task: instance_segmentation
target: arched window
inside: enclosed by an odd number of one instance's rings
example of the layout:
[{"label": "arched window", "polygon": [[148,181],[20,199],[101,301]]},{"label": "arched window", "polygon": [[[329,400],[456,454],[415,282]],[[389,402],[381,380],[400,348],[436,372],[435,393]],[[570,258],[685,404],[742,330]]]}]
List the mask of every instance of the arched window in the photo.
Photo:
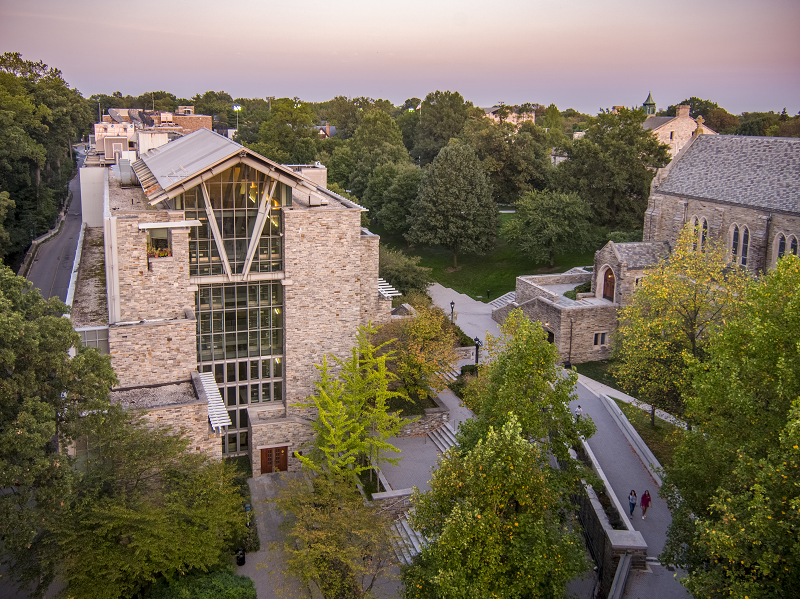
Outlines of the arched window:
[{"label": "arched window", "polygon": [[743,266],[747,265],[748,254],[749,244],[749,230],[745,225],[742,229],[742,242],[741,249],[740,262]]},{"label": "arched window", "polygon": [[785,236],[781,233],[778,239],[778,243],[777,258],[779,259],[783,257],[785,253],[786,247],[786,240]]},{"label": "arched window", "polygon": [[708,221],[704,218],[702,222],[701,238],[700,245],[702,251],[705,251],[708,233]]},{"label": "arched window", "polygon": [[738,262],[739,238],[740,236],[738,225],[733,225],[732,237],[731,250],[733,261],[734,263]]},{"label": "arched window", "polygon": [[796,236],[792,236],[790,246],[790,253],[794,254],[796,256],[800,255],[799,253],[798,255],[798,240]]}]

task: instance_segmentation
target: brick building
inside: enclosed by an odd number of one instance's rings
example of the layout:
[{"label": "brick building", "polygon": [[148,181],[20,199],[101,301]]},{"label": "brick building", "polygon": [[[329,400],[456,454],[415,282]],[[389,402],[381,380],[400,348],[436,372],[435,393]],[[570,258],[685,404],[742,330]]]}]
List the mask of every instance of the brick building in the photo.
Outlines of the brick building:
[{"label": "brick building", "polygon": [[[309,413],[296,405],[314,392],[315,367],[326,353],[345,357],[354,345],[357,327],[370,321],[380,323],[390,320],[391,301],[378,291],[378,237],[360,226],[362,207],[326,189],[326,169],[320,165],[279,165],[208,129],[202,129],[142,154],[133,167],[140,185],[126,188],[120,184],[118,166],[108,167],[103,192],[103,227],[86,227],[73,307],[73,319],[86,344],[108,349],[122,390],[146,387],[156,389],[191,382],[197,399],[176,404],[149,399],[146,407],[154,422],[191,423],[196,446],[215,455],[250,455],[255,473],[298,468],[292,453],[310,438]],[[206,406],[205,425],[197,421],[201,403]],[[97,215],[84,214],[85,223],[98,223]],[[199,441],[202,426],[213,443]]]},{"label": "brick building", "polygon": [[[669,165],[659,170],[653,181],[644,222],[643,243],[609,243],[596,253],[593,267],[577,268],[563,274],[518,277],[514,301],[493,311],[493,318],[501,323],[511,310],[520,306],[528,317],[541,322],[564,360],[576,363],[605,359],[610,355],[610,340],[617,323],[617,309],[629,302],[638,280],[646,274],[646,270],[668,255],[684,226],[691,222],[698,227],[698,248],[711,239],[721,239],[729,250],[731,263],[749,269],[754,275],[772,268],[780,257],[790,252],[798,256],[800,240],[800,139],[695,134]],[[564,292],[591,282],[591,291],[578,293],[575,300],[564,297]]]}]

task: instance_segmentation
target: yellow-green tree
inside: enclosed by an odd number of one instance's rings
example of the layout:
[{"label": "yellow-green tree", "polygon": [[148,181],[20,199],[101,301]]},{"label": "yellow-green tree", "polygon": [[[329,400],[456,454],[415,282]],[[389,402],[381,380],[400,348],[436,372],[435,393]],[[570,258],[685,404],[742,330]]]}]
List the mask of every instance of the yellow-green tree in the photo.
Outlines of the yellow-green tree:
[{"label": "yellow-green tree", "polygon": [[797,596],[800,584],[800,367],[800,259],[792,255],[782,258],[774,271],[750,283],[737,299],[741,307],[708,342],[705,362],[691,359],[692,391],[686,394],[686,409],[697,425],[694,431],[684,431],[671,467],[667,469],[661,493],[667,500],[673,516],[661,562],[675,564],[689,572],[682,582],[697,597],[732,597],[758,599]]},{"label": "yellow-green tree", "polygon": [[688,223],[681,233],[671,254],[647,272],[634,292],[631,303],[619,311],[620,324],[614,343],[615,366],[612,372],[623,389],[652,405],[651,420],[657,407],[676,414],[684,414],[684,395],[690,388],[689,364],[691,360],[704,361],[710,336],[736,311],[748,277],[746,270],[730,266],[728,252],[722,244],[703,239],[704,232]]}]

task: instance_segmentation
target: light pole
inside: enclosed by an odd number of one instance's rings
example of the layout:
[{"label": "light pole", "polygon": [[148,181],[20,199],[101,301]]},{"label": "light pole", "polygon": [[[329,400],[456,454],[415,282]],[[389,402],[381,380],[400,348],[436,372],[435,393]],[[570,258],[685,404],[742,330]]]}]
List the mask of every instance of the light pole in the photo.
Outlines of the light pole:
[{"label": "light pole", "polygon": [[482,343],[478,337],[476,336],[474,340],[475,344],[475,364],[478,365],[479,361],[479,351],[482,346]]},{"label": "light pole", "polygon": [[455,302],[453,301],[452,300],[450,304],[451,310],[451,324],[455,323],[454,322],[454,310]]},{"label": "light pole", "polygon": [[564,365],[567,369],[571,369],[571,354],[572,342],[573,332],[574,318],[570,318],[570,336],[569,347],[568,360]]},{"label": "light pole", "polygon": [[233,109],[236,113],[237,121],[236,123],[236,127],[237,133],[239,128],[238,123],[238,118],[239,120],[238,114],[241,109],[242,109],[241,105],[235,104],[234,103],[233,108]]}]

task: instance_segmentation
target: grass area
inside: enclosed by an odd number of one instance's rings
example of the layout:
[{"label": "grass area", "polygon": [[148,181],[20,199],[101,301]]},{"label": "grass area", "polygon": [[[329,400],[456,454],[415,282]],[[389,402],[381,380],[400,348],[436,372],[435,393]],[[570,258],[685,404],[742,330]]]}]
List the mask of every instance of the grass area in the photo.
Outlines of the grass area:
[{"label": "grass area", "polygon": [[651,426],[649,412],[615,398],[611,397],[619,407],[658,460],[665,468],[672,465],[674,449],[679,442],[682,429],[658,418],[655,419],[655,427]]},{"label": "grass area", "polygon": [[[594,251],[582,253],[568,253],[556,256],[556,266],[552,268],[545,264],[531,260],[521,255],[503,238],[499,236],[496,248],[487,255],[480,256],[464,254],[458,256],[459,270],[452,272],[452,254],[448,249],[439,247],[415,247],[410,251],[408,244],[402,236],[388,234],[379,225],[371,224],[369,229],[381,236],[381,241],[390,248],[421,257],[420,265],[432,269],[432,278],[441,284],[485,303],[515,289],[516,285],[516,277],[524,275],[558,273],[577,266],[593,265]],[[499,214],[501,224],[515,216],[512,214]],[[487,299],[487,289],[491,295]]]},{"label": "grass area", "polygon": [[412,416],[420,416],[425,414],[425,409],[437,408],[437,404],[430,398],[419,398],[415,401],[407,401],[398,397],[392,397],[387,402],[389,411],[401,411],[400,415],[405,417]]},{"label": "grass area", "polygon": [[588,362],[572,365],[578,373],[615,389],[622,391],[612,375],[609,371],[613,363],[609,360],[604,360],[600,361]]}]

